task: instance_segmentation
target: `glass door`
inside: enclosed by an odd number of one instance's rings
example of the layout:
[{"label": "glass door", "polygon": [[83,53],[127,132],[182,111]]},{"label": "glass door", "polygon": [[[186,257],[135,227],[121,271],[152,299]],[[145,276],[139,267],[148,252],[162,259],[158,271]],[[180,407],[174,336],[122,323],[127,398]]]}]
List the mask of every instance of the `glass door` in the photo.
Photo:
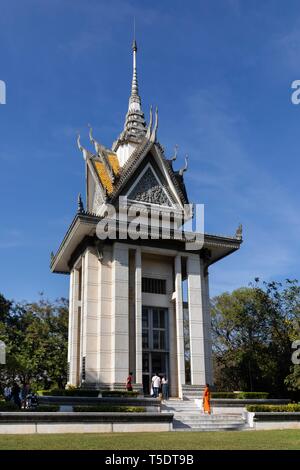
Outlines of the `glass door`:
[{"label": "glass door", "polygon": [[160,376],[164,375],[168,376],[169,364],[168,313],[168,310],[164,308],[152,307],[143,307],[142,312],[142,340],[143,356],[142,360],[143,364],[143,390],[145,395],[150,394],[151,380],[155,372]]}]

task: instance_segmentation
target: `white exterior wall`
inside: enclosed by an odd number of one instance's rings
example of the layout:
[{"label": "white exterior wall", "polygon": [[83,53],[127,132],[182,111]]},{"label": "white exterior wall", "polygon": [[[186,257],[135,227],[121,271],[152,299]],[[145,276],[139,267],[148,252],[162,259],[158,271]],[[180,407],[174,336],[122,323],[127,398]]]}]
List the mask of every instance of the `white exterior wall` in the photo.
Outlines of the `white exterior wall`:
[{"label": "white exterior wall", "polygon": [[136,363],[135,380],[137,384],[142,384],[142,265],[141,248],[137,246],[135,254],[135,315],[136,329],[135,327],[136,335]]},{"label": "white exterior wall", "polygon": [[112,353],[111,355],[112,383],[117,384],[125,384],[129,371],[129,345],[128,294],[128,281],[129,283],[128,268],[129,254],[127,245],[116,242],[113,246],[112,275],[112,299],[111,308],[112,314],[111,323]]},{"label": "white exterior wall", "polygon": [[207,300],[208,288],[204,279],[202,261],[198,254],[187,254],[188,297],[189,319],[190,343],[191,365],[191,385],[203,385],[211,379],[211,353],[204,343],[210,344],[210,321],[208,313],[208,298]]},{"label": "white exterior wall", "polygon": [[86,377],[85,381],[89,383],[94,383],[98,382],[99,370],[98,352],[99,348],[99,333],[98,329],[99,323],[99,299],[98,278],[99,262],[95,253],[90,248],[85,251],[83,259],[83,297],[82,301],[83,335],[83,339],[82,358],[85,357],[85,373]]},{"label": "white exterior wall", "polygon": [[98,379],[100,384],[107,384],[112,383],[113,378],[112,375],[111,356],[112,352],[112,308],[111,310],[112,302],[112,264],[111,260],[112,254],[112,248],[109,246],[105,246],[103,250],[103,258],[101,262],[99,262],[99,336],[99,375]]},{"label": "white exterior wall", "polygon": [[178,393],[179,397],[182,397],[182,385],[185,385],[185,369],[184,346],[184,337],[183,314],[183,308],[182,285],[182,273],[181,258],[180,254],[177,254],[174,261],[175,281],[175,292],[176,298],[175,302],[176,306],[176,332],[177,354],[177,365],[178,387]]}]

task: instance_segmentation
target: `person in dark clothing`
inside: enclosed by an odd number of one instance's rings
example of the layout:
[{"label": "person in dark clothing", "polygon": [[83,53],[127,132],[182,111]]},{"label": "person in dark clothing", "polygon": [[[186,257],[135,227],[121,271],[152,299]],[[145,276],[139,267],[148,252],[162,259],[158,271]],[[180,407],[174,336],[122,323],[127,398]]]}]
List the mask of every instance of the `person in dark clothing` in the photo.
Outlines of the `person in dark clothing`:
[{"label": "person in dark clothing", "polygon": [[19,385],[15,382],[14,383],[12,387],[12,390],[11,395],[13,402],[19,407],[17,408],[21,408],[20,390],[20,389]]}]

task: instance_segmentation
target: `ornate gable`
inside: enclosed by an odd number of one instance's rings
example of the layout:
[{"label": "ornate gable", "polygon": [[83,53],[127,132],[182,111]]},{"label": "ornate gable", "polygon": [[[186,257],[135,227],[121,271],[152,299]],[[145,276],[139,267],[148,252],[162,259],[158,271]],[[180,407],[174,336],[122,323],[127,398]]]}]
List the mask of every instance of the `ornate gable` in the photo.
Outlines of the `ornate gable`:
[{"label": "ornate gable", "polygon": [[163,206],[173,207],[166,190],[156,176],[151,166],[148,166],[143,174],[137,183],[132,190],[128,193],[128,199],[141,202],[155,204]]}]

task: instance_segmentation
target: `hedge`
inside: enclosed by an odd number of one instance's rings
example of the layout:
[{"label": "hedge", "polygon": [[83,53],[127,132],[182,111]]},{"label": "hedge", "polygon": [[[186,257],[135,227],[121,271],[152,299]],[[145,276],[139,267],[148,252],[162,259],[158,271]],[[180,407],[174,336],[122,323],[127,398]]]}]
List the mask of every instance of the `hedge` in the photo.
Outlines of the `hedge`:
[{"label": "hedge", "polygon": [[246,408],[248,412],[300,412],[300,404],[289,404],[285,405],[248,405]]},{"label": "hedge", "polygon": [[102,397],[117,397],[134,398],[139,396],[141,394],[138,392],[131,391],[133,392],[127,391],[104,391],[101,393]]},{"label": "hedge", "polygon": [[237,398],[236,394],[233,392],[212,392],[211,395],[212,398],[219,399],[219,398],[226,399],[233,399]]},{"label": "hedge", "polygon": [[146,411],[144,407],[140,407],[120,406],[101,405],[97,406],[75,406],[73,407],[73,411],[78,412],[131,412],[133,413],[142,412]]},{"label": "hedge", "polygon": [[269,393],[265,392],[236,392],[238,393],[232,392],[212,392],[211,397],[214,399],[267,399],[269,395]]},{"label": "hedge", "polygon": [[0,401],[0,412],[12,412],[16,411],[25,412],[54,412],[59,411],[59,406],[55,405],[39,405],[35,408],[27,409],[21,409],[16,405],[12,402],[8,402]]},{"label": "hedge", "polygon": [[0,412],[11,411],[18,411],[19,409],[18,407],[14,402],[10,401],[0,401]]},{"label": "hedge", "polygon": [[266,399],[269,397],[269,393],[267,392],[240,392],[236,394],[238,399]]},{"label": "hedge", "polygon": [[53,389],[51,390],[39,390],[38,389],[37,394],[41,396],[61,396],[80,397],[98,397],[100,391],[96,390],[74,389]]}]

